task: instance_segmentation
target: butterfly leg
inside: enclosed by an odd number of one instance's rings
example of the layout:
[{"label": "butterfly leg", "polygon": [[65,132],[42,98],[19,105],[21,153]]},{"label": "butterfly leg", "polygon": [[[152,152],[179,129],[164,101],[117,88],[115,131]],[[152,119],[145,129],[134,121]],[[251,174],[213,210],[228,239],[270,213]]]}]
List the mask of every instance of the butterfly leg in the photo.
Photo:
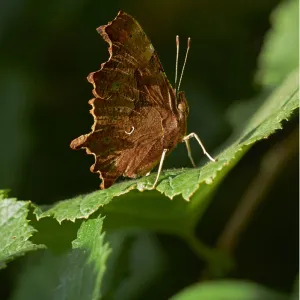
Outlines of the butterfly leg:
[{"label": "butterfly leg", "polygon": [[188,156],[194,168],[195,166],[196,168],[196,165],[193,159],[190,146],[189,139],[184,139],[186,146],[188,154]]},{"label": "butterfly leg", "polygon": [[[210,156],[208,152],[206,150],[200,139],[197,134],[193,133],[191,133],[189,134],[183,138],[183,141],[187,141],[191,138],[195,138],[198,142],[202,149],[204,154],[212,161],[215,162],[216,160]],[[187,147],[188,151],[188,154],[190,150],[188,149],[188,145]],[[187,143],[185,144],[187,145]],[[190,158],[190,155],[189,156]]]},{"label": "butterfly leg", "polygon": [[166,153],[168,150],[169,149],[164,149],[161,157],[158,170],[156,178],[154,183],[152,187],[153,190],[156,186],[160,175],[162,170],[163,164],[165,157]]}]

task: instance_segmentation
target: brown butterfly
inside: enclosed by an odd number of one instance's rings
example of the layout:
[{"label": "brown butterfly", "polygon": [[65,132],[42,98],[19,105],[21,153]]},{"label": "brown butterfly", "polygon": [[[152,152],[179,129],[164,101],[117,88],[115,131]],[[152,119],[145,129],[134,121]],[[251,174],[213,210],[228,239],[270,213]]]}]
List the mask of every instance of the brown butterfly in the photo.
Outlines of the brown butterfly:
[{"label": "brown butterfly", "polygon": [[[104,189],[112,185],[118,177],[122,175],[131,178],[146,175],[159,163],[159,167],[153,189],[157,184],[166,153],[170,153],[179,142],[185,142],[190,160],[195,167],[188,140],[192,137],[196,138],[203,150],[210,160],[215,161],[206,151],[199,138],[195,133],[186,135],[186,127],[188,111],[188,104],[183,92],[178,92],[182,76],[182,71],[178,87],[176,89],[179,46],[179,37],[176,37],[177,50],[175,88],[172,87],[164,71],[157,54],[149,39],[139,24],[129,15],[121,10],[115,19],[107,24],[98,28],[98,32],[109,45],[109,52],[110,56],[107,62],[101,64],[100,70],[90,73],[87,79],[94,86],[93,93],[95,97],[89,101],[92,107],[90,111],[94,119],[92,131],[88,134],[83,135],[72,141],[70,147],[74,149],[84,148],[88,154],[94,155],[95,163],[91,167],[91,172],[98,172],[102,180],[100,188]],[[188,44],[185,61],[190,47],[190,38]]]}]

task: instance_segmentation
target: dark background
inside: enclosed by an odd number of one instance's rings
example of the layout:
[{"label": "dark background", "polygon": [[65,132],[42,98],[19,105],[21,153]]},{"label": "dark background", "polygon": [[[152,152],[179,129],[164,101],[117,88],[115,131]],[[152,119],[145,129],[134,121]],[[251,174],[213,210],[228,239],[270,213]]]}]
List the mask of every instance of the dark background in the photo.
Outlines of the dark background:
[{"label": "dark background", "polygon": [[[1,63],[0,70],[1,116],[1,133],[2,137],[0,183],[1,188],[11,188],[15,196],[41,203],[51,202],[95,189],[99,182],[97,176],[87,171],[94,158],[70,150],[69,144],[72,139],[89,131],[93,121],[88,111],[90,107],[87,102],[92,98],[92,87],[85,78],[89,73],[98,69],[101,63],[108,59],[107,45],[97,33],[95,28],[113,19],[120,8],[134,16],[140,23],[150,38],[159,55],[170,81],[174,82],[175,58],[175,37],[178,33],[181,38],[181,64],[183,60],[187,37],[192,37],[191,49],[182,85],[190,105],[189,130],[197,132],[203,140],[207,148],[211,151],[223,142],[230,134],[232,129],[225,117],[225,112],[232,103],[251,97],[259,90],[252,85],[257,63],[257,56],[260,50],[264,35],[269,26],[269,13],[278,2],[273,0],[263,1],[138,1],[88,1],[84,0],[64,1],[28,1],[14,0],[1,3]],[[166,167],[190,166],[183,144],[173,156],[167,160]]]},{"label": "dark background", "polygon": [[[48,204],[97,189],[100,182],[97,176],[88,171],[94,159],[83,152],[71,151],[69,145],[71,140],[84,133],[88,133],[93,121],[89,111],[88,100],[92,98],[92,86],[86,80],[87,75],[98,68],[108,57],[107,46],[94,29],[111,21],[121,9],[135,17],[148,35],[158,53],[170,81],[174,82],[175,58],[175,36],[179,33],[181,40],[181,64],[183,60],[187,37],[191,37],[191,49],[181,89],[185,91],[190,107],[188,131],[198,133],[209,151],[216,154],[221,144],[230,136],[234,129],[228,119],[227,111],[232,105],[245,102],[259,94],[262,88],[254,79],[258,64],[258,56],[266,33],[270,28],[269,14],[278,4],[279,0],[225,1],[220,0],[186,1],[123,1],[59,0],[49,1],[27,0],[0,1],[0,134],[1,138],[0,155],[0,188],[10,188],[13,196],[40,204]],[[294,154],[269,188],[264,203],[248,229],[237,253],[240,268],[234,276],[240,278],[248,278],[280,290],[289,291],[298,269],[298,190],[298,155]],[[211,206],[199,225],[199,237],[213,245],[232,211],[250,182],[257,174],[261,157],[277,143],[282,141],[298,127],[297,115],[283,130],[266,141],[258,143],[242,160],[221,185]],[[177,268],[195,267],[194,258],[180,242],[164,236],[158,236],[165,249],[177,247],[179,257],[183,255],[189,258],[186,265]],[[180,144],[165,163],[165,168],[190,166],[184,146]],[[199,164],[207,160],[201,154],[197,145],[193,143],[194,158]],[[8,269],[1,273],[14,277],[14,273]],[[185,284],[178,278],[177,288]],[[215,219],[214,226],[207,228],[213,218]],[[174,290],[174,281],[169,288],[172,294]],[[251,260],[253,251],[259,253]],[[174,261],[178,259],[174,253]]]}]

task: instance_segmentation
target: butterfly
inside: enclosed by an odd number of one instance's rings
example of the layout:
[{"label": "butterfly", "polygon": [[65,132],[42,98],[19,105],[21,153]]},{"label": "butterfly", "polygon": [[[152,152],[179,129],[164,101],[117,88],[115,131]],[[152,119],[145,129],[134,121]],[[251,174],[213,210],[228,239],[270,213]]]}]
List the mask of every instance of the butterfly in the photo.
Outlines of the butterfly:
[{"label": "butterfly", "polygon": [[95,163],[90,167],[91,172],[99,173],[102,180],[100,187],[102,189],[110,187],[121,175],[132,178],[149,174],[154,167],[159,164],[158,172],[152,188],[157,185],[165,157],[169,153],[181,142],[185,142],[191,163],[195,166],[191,153],[189,139],[193,137],[198,141],[204,153],[211,161],[215,161],[206,151],[199,137],[194,133],[186,134],[187,120],[189,110],[186,98],[183,92],[179,91],[180,84],[188,52],[190,48],[190,39],[188,39],[188,45],[184,64],[178,86],[176,88],[179,47],[179,36],[176,37],[177,50],[175,88],[171,86],[156,52],[149,39],[137,21],[125,12],[120,11],[114,20],[96,29],[109,46],[109,60],[103,63],[98,71],[90,73],[87,78],[92,85],[94,98],[88,102],[93,107],[90,111],[94,119],[91,132],[74,139],[69,146],[73,149],[85,149],[88,154],[94,155]]}]

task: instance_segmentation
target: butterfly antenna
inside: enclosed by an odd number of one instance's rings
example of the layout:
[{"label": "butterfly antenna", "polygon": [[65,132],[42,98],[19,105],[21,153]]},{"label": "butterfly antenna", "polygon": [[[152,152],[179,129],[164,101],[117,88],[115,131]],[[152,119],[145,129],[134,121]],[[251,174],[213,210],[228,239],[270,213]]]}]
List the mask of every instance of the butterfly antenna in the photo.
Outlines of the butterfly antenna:
[{"label": "butterfly antenna", "polygon": [[190,39],[191,41],[190,36],[187,41],[187,48],[184,62],[183,67],[182,69],[180,78],[177,90],[179,91],[179,90],[181,83],[184,71],[186,64],[187,59],[190,47]]},{"label": "butterfly antenna", "polygon": [[177,98],[177,91],[176,87],[178,74],[178,66],[179,50],[179,37],[180,36],[176,35],[176,58],[175,73],[175,95]]}]

